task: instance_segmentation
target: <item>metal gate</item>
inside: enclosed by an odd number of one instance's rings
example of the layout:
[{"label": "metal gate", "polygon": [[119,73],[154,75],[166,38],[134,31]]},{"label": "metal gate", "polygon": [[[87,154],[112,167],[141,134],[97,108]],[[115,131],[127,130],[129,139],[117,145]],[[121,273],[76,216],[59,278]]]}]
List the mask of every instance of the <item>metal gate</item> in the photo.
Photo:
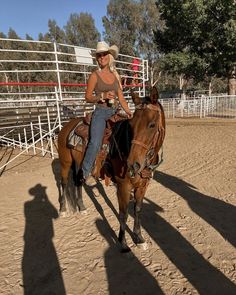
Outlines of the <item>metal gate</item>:
[{"label": "metal gate", "polygon": [[[86,83],[88,76],[97,66],[95,61],[91,54],[94,49],[42,41],[7,39],[0,38],[0,143],[1,153],[0,170],[2,170],[11,162],[24,153],[36,155],[37,154],[44,156],[48,154],[54,158],[57,154],[55,140],[59,131],[64,123],[75,116],[83,116],[88,112],[93,111],[94,107],[86,103],[84,97],[85,93]],[[116,66],[122,79],[128,80],[132,80],[134,73],[132,66],[134,59],[139,60],[138,70],[135,71],[136,81],[134,85],[130,84],[126,87],[135,87],[141,96],[145,96],[145,84],[148,79],[148,65],[147,61],[136,57],[119,54]],[[15,149],[16,155],[9,160],[6,151],[8,149]],[[130,104],[129,91],[124,91],[124,94]]]}]

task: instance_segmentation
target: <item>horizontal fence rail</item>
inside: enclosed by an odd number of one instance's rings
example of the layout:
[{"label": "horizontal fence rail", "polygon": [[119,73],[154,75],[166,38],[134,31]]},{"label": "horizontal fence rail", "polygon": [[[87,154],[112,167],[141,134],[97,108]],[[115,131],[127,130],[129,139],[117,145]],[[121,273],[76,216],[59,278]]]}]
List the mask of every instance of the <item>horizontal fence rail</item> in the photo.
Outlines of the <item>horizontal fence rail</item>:
[{"label": "horizontal fence rail", "polygon": [[[18,150],[17,155],[9,160],[4,161],[4,157],[1,155],[0,166],[0,170],[4,169],[7,165],[23,153],[49,155],[53,157],[58,153],[55,147],[55,140],[59,131],[64,123],[74,117],[81,117],[94,110],[94,106],[85,102],[85,92],[89,75],[93,71],[98,67],[92,53],[95,49],[42,41],[6,39],[0,38],[0,146],[2,150],[8,148]],[[148,61],[136,57],[119,54],[116,65],[122,80],[124,94],[131,108],[133,107],[130,97],[130,88],[135,89],[141,97],[145,96],[145,86],[148,79]]]},{"label": "horizontal fence rail", "polygon": [[[0,147],[2,151],[0,163],[0,174],[8,164],[24,153],[32,155],[41,154],[42,156],[49,155],[54,158],[57,154],[56,143],[57,135],[64,123],[75,117],[82,117],[94,110],[94,106],[85,102],[85,93],[87,80],[90,73],[98,67],[91,54],[94,49],[49,42],[25,40],[0,39]],[[178,98],[160,99],[167,118],[189,117],[208,118],[221,118],[236,119],[236,96],[219,95],[215,96],[205,96],[182,100]],[[143,98],[146,92],[145,86],[148,80],[148,62],[140,58],[119,54],[116,66],[122,79],[123,91],[131,110],[135,109],[130,97],[130,88],[134,89]],[[10,159],[6,150],[16,150],[16,155]],[[133,60],[136,60],[134,70]]]},{"label": "horizontal fence rail", "polygon": [[223,95],[218,96],[211,96],[197,97],[193,99],[182,100],[178,98],[164,99],[159,99],[164,108],[166,117],[169,118],[188,117],[211,118],[215,117],[216,118],[221,118],[236,119],[236,96],[230,95]]}]

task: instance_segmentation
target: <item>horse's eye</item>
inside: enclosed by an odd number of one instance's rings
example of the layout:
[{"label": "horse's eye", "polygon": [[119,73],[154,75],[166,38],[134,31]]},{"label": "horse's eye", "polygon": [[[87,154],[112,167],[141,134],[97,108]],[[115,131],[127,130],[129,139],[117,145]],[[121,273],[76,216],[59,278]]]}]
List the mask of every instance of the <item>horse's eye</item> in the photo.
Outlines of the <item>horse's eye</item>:
[{"label": "horse's eye", "polygon": [[156,124],[154,122],[150,122],[152,123],[149,123],[148,128],[154,128]]}]

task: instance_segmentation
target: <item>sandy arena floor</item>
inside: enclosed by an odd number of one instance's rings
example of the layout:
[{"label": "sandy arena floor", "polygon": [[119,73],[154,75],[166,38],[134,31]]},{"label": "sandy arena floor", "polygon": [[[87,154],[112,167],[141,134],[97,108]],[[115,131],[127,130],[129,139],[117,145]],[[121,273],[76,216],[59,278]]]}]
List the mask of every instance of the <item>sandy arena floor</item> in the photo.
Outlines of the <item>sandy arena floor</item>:
[{"label": "sandy arena floor", "polygon": [[[114,186],[104,187],[100,186],[96,189],[84,190],[84,202],[88,209],[88,215],[77,213],[65,218],[58,217],[58,190],[57,185],[59,169],[58,160],[38,156],[34,157],[23,155],[6,168],[0,179],[0,294],[51,295],[107,295],[156,295],[160,294],[171,295],[197,294],[206,295],[236,295],[236,289],[236,122],[223,120],[182,120],[167,120],[167,132],[164,148],[164,162],[156,173],[148,189],[143,207],[142,228],[149,248],[145,251],[136,247],[127,232],[127,240],[133,251],[128,254],[120,254],[116,237],[118,233],[117,206],[116,191]],[[133,224],[132,202],[127,226],[132,230]],[[97,196],[97,189],[102,195]]]}]

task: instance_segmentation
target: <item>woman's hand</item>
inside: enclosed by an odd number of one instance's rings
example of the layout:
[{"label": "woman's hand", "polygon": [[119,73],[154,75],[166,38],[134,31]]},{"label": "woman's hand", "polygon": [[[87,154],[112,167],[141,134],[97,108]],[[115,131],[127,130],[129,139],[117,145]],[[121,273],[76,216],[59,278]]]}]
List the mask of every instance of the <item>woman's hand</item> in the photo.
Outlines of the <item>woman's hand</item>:
[{"label": "woman's hand", "polygon": [[115,91],[108,91],[106,92],[102,92],[102,99],[103,101],[113,99],[115,99],[116,95],[115,96]]},{"label": "woman's hand", "polygon": [[128,119],[131,119],[133,115],[130,111],[128,112],[126,112]]}]

